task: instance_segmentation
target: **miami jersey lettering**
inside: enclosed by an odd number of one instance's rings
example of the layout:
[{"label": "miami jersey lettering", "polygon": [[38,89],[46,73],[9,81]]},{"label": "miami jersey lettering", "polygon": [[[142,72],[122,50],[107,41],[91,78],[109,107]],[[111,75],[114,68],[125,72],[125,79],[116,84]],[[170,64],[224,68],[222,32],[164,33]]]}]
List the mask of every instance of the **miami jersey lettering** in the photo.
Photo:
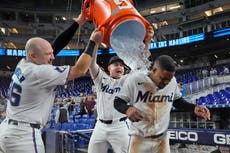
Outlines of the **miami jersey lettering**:
[{"label": "miami jersey lettering", "polygon": [[135,102],[141,101],[145,103],[148,102],[167,102],[165,101],[169,102],[173,102],[173,92],[169,95],[155,95],[157,94],[150,92],[152,91],[148,91],[144,93],[142,91],[138,91],[138,93],[137,98]]},{"label": "miami jersey lettering", "polygon": [[101,83],[101,88],[102,92],[103,92],[107,93],[112,94],[120,92],[121,88],[122,87],[118,87],[110,88],[109,84],[105,84]]},{"label": "miami jersey lettering", "polygon": [[180,97],[180,93],[177,87],[177,83],[174,77],[167,86],[162,89],[158,89],[155,83],[145,74],[140,72],[136,72],[127,78],[121,91],[117,96],[129,102],[132,105],[136,107],[144,113],[144,120],[137,122],[132,122],[130,128],[130,135],[140,135],[144,137],[149,136],[156,135],[160,133],[165,132],[168,127],[170,116],[170,112],[172,105],[173,100]]},{"label": "miami jersey lettering", "polygon": [[96,79],[94,80],[95,86],[98,90],[97,91],[97,102],[96,107],[97,105],[97,111],[100,111],[99,115],[98,113],[98,118],[106,120],[112,120],[119,119],[125,116],[122,114],[116,110],[115,109],[114,107],[110,107],[114,105],[113,104],[114,97],[119,93],[126,77],[126,76],[123,77],[119,79],[114,79],[108,76],[104,71],[100,70],[99,69],[99,73]]}]

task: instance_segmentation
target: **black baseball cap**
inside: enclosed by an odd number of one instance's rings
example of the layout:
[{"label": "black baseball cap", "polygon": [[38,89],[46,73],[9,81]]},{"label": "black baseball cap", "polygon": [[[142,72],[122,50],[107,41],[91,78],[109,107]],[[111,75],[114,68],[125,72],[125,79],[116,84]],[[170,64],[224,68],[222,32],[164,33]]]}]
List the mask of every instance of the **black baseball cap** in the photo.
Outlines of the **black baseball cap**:
[{"label": "black baseball cap", "polygon": [[108,66],[116,62],[120,62],[124,65],[125,65],[124,61],[119,57],[118,56],[114,56],[112,57],[111,57],[109,61]]}]

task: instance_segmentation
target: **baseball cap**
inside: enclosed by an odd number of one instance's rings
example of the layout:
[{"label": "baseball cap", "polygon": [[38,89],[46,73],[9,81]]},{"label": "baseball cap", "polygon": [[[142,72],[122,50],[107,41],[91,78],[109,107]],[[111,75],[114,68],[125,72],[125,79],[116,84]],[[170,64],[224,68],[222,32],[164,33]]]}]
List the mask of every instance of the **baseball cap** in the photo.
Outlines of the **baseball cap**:
[{"label": "baseball cap", "polygon": [[118,56],[114,56],[112,57],[111,57],[109,61],[108,66],[116,62],[120,62],[124,65],[125,65],[124,61],[119,57]]}]

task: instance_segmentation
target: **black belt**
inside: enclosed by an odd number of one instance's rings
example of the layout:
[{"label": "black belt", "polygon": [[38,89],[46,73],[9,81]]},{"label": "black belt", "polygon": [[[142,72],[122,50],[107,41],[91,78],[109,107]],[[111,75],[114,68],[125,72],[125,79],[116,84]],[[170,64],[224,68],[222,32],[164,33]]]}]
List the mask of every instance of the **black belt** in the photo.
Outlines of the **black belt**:
[{"label": "black belt", "polygon": [[[15,125],[19,126],[17,125],[20,124],[20,121],[15,120],[11,119],[9,119],[8,122],[8,124]],[[32,128],[40,129],[40,124],[28,123]],[[27,122],[23,122],[21,123],[25,123]]]},{"label": "black belt", "polygon": [[144,137],[146,138],[150,138],[155,139],[163,135],[164,135],[165,132],[161,133],[157,135],[155,135]]},{"label": "black belt", "polygon": [[[99,119],[102,123],[107,124],[112,124],[113,120],[105,120]],[[126,117],[122,117],[124,118],[120,118],[119,121],[122,122],[120,121],[124,121],[128,118]]]}]

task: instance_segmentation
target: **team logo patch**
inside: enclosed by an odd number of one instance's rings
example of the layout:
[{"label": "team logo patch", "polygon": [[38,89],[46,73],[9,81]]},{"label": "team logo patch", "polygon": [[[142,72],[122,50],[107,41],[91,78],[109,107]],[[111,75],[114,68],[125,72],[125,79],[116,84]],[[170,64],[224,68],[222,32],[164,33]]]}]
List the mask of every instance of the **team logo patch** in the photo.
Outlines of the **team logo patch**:
[{"label": "team logo patch", "polygon": [[18,79],[20,83],[24,81],[25,79],[25,77],[24,77],[20,68],[16,68],[14,72],[14,73]]}]

